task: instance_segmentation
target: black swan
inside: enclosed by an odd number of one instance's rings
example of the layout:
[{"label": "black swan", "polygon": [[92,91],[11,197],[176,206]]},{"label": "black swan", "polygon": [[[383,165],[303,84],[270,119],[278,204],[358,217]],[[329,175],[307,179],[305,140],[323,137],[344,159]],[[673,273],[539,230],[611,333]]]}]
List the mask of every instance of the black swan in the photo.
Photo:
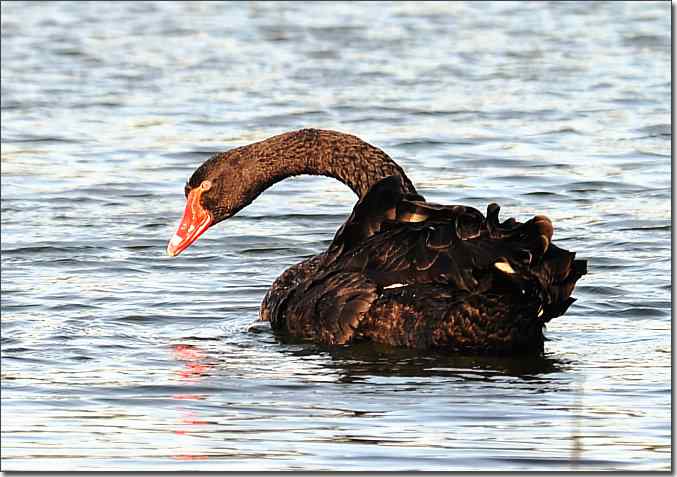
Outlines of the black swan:
[{"label": "black swan", "polygon": [[352,135],[326,130],[306,129],[283,134],[211,157],[195,171],[185,187],[187,202],[181,222],[167,249],[169,256],[177,256],[213,225],[233,216],[270,186],[290,176],[306,174],[334,177],[352,189],[360,198],[346,222],[338,230],[328,250],[288,269],[275,281],[263,300],[259,319],[269,321],[275,333],[328,345],[342,345],[359,341],[370,341],[396,346],[470,353],[499,354],[543,351],[545,322],[563,314],[575,299],[570,296],[578,279],[586,272],[586,262],[551,243],[553,228],[549,219],[539,215],[522,224],[512,219],[499,222],[499,205],[489,204],[486,217],[474,208],[460,205],[441,205],[426,202],[403,171],[386,153]]}]

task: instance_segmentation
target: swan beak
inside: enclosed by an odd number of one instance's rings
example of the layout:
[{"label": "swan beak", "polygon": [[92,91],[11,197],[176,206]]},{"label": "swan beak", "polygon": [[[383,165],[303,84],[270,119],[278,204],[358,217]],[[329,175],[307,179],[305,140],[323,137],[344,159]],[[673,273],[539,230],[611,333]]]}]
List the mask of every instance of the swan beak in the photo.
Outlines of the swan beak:
[{"label": "swan beak", "polygon": [[213,224],[213,219],[211,215],[200,203],[202,191],[199,187],[190,191],[187,200],[185,209],[183,215],[176,231],[170,241],[167,247],[167,252],[169,256],[176,256],[188,247]]}]

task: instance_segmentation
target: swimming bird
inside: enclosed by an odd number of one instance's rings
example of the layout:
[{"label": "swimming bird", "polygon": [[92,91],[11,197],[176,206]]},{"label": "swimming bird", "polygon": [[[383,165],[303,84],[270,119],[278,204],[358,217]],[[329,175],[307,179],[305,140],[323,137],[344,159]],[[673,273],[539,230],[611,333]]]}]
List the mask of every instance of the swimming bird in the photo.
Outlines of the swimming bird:
[{"label": "swimming bird", "polygon": [[340,345],[368,341],[395,346],[476,354],[510,354],[542,352],[544,344],[544,324],[563,314],[575,300],[571,295],[577,280],[586,273],[586,261],[552,243],[553,223],[540,214],[523,223],[510,219],[499,222],[499,206],[491,203],[484,214],[470,206],[429,203],[419,194],[401,167],[383,151],[352,135],[329,130],[305,129],[280,135],[212,156],[193,173],[185,187],[186,207],[179,225],[166,250],[171,257],[180,254],[210,227],[236,214],[272,185],[288,177],[306,174],[333,177],[348,186],[359,198],[346,222],[339,228],[327,250],[291,267],[275,280],[263,300],[259,314],[278,334],[328,345]]}]

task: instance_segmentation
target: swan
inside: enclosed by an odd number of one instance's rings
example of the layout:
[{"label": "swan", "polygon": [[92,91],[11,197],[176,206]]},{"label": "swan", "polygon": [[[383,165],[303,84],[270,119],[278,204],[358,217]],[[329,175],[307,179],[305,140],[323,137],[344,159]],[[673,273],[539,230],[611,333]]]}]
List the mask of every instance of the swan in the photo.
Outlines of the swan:
[{"label": "swan", "polygon": [[215,155],[196,169],[185,186],[186,206],[178,227],[167,247],[168,256],[177,256],[199,238],[207,229],[239,212],[270,186],[288,177],[305,174],[333,177],[348,186],[359,198],[346,222],[339,228],[327,250],[290,268],[274,281],[260,307],[260,320],[268,321],[277,334],[327,345],[343,345],[365,341],[394,346],[475,354],[511,354],[543,352],[544,345],[544,325],[564,313],[575,300],[570,296],[578,279],[587,272],[587,262],[552,243],[553,227],[550,220],[540,214],[523,223],[510,219],[499,222],[499,205],[489,204],[485,215],[470,206],[429,204],[417,191],[401,167],[384,152],[353,135],[328,130],[301,129]]}]

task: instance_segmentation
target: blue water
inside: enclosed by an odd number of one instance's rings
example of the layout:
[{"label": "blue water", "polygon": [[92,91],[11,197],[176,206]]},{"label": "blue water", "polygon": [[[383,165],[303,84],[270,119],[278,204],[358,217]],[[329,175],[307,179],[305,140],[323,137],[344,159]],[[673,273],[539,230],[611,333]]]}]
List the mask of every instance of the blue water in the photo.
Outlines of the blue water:
[{"label": "blue water", "polygon": [[[2,307],[2,470],[285,470],[667,470],[671,468],[670,68],[670,3],[226,3],[2,3]],[[572,309],[547,327],[546,353],[540,358],[472,358],[362,346],[336,349],[279,343],[267,328],[249,332],[268,285],[288,266],[324,249],[356,200],[344,185],[326,178],[303,177],[279,183],[235,217],[213,228],[179,258],[165,257],[165,247],[182,212],[185,179],[211,154],[305,126],[350,132],[385,150],[402,165],[428,201],[471,204],[482,211],[490,201],[500,203],[503,215],[523,220],[542,213],[554,220],[556,242],[589,261],[589,274],[580,281]]]}]

